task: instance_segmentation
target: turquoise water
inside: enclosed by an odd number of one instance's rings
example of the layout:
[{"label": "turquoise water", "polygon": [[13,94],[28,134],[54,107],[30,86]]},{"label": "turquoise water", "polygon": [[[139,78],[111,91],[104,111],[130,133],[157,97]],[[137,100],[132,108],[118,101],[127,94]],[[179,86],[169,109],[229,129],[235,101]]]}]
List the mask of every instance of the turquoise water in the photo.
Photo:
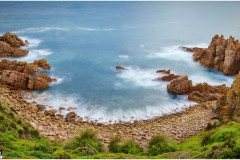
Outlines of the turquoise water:
[{"label": "turquoise water", "polygon": [[[160,81],[152,81],[161,75],[154,73],[158,69],[171,69],[174,74],[188,74],[193,83],[206,82],[214,85],[221,84],[231,85],[234,77],[229,77],[200,65],[192,60],[192,55],[177,48],[181,46],[190,46],[207,47],[212,37],[216,34],[232,35],[238,38],[240,37],[239,2],[0,2],[0,34],[11,31],[23,38],[29,40],[30,44],[28,48],[30,52],[28,56],[18,59],[31,62],[36,59],[47,58],[52,67],[48,74],[58,78],[58,82],[51,85],[47,90],[39,92],[36,101],[56,108],[61,107],[74,107],[79,116],[87,120],[98,120],[103,122],[120,120],[127,121],[138,119],[146,119],[184,108],[194,102],[187,101],[185,96],[174,96],[167,93],[166,88],[167,83]],[[114,67],[118,65],[124,66],[129,69],[125,71],[116,71]]]}]

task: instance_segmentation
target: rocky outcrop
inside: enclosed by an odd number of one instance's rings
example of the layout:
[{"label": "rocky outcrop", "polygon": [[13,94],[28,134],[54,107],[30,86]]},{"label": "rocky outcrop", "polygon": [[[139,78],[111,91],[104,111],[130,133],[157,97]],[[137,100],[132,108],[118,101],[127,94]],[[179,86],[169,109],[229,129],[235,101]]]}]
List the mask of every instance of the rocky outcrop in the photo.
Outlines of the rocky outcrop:
[{"label": "rocky outcrop", "polygon": [[192,92],[195,91],[199,91],[200,93],[207,92],[212,93],[216,93],[225,94],[228,90],[229,89],[225,84],[216,86],[208,85],[210,84],[203,82],[205,83],[199,83],[194,86],[193,85],[191,90]]},{"label": "rocky outcrop", "polygon": [[168,92],[175,94],[186,94],[190,92],[191,92],[192,85],[192,81],[188,79],[188,76],[181,76],[177,78],[172,80],[170,83],[170,84],[167,85],[167,88]]},{"label": "rocky outcrop", "polygon": [[19,47],[27,45],[27,44],[23,42],[24,41],[20,39],[17,35],[13,33],[8,32],[2,36],[0,36],[0,41],[2,41],[7,43],[13,47],[15,47],[19,48]]},{"label": "rocky outcrop", "polygon": [[48,87],[50,82],[51,82],[51,78],[46,75],[47,74],[38,75],[34,77],[25,73],[18,72],[16,71],[4,70],[2,73],[1,78],[1,82],[8,85],[18,88],[22,89],[39,90],[44,89]]},{"label": "rocky outcrop", "polygon": [[116,70],[127,70],[125,67],[121,66],[116,66],[116,68],[115,66]]},{"label": "rocky outcrop", "polygon": [[180,77],[173,79],[167,87],[168,92],[172,93],[173,94],[188,94],[188,99],[194,101],[199,102],[214,101],[218,99],[218,97],[227,92],[229,88],[226,85],[212,86],[206,83],[201,83],[194,85],[192,85],[192,81],[187,78],[189,77],[185,76],[180,76]]},{"label": "rocky outcrop", "polygon": [[214,69],[222,72],[227,75],[234,75],[238,73],[240,69],[240,45],[239,40],[235,40],[232,36],[228,37],[230,38],[225,40],[223,36],[215,35],[212,40],[208,48],[189,48],[183,47],[183,49],[187,51],[194,52],[193,56],[195,61],[198,61],[203,65],[210,68],[214,68]]},{"label": "rocky outcrop", "polygon": [[45,70],[49,70],[50,69],[50,65],[48,64],[46,59],[42,59],[34,61],[34,63],[30,63],[19,61],[15,61],[17,60],[12,61],[4,59],[1,61],[0,62],[0,72],[4,70],[10,70],[17,71],[22,73],[31,74],[36,73],[38,72],[38,68],[41,68]]},{"label": "rocky outcrop", "polygon": [[50,82],[51,82],[51,78],[46,75],[47,74],[41,74],[43,75],[38,75],[34,77],[30,77],[28,81],[27,89],[34,90],[40,90],[44,89],[48,87]]},{"label": "rocky outcrop", "polygon": [[20,47],[26,45],[23,41],[14,34],[9,32],[2,36],[0,36],[0,57],[17,57],[24,56],[28,54],[28,50],[21,49]]},{"label": "rocky outcrop", "polygon": [[179,75],[169,74],[167,75],[166,75],[162,77],[161,76],[161,80],[166,81],[172,81],[172,80],[177,78],[180,77]]},{"label": "rocky outcrop", "polygon": [[32,63],[34,64],[38,66],[38,67],[43,69],[46,70],[50,70],[51,67],[48,63],[46,59],[39,59],[41,60],[36,60]]},{"label": "rocky outcrop", "polygon": [[159,73],[170,74],[171,70],[167,70],[163,69],[164,70],[157,70],[156,73]]},{"label": "rocky outcrop", "polygon": [[188,99],[196,102],[203,102],[210,101],[214,101],[218,99],[218,95],[214,93],[204,92],[194,91],[190,93],[188,97]]},{"label": "rocky outcrop", "polygon": [[0,71],[7,70],[17,71],[22,73],[31,74],[38,72],[38,66],[32,63],[23,62],[19,61],[19,62],[15,60],[13,61],[7,60],[5,59],[0,62]]},{"label": "rocky outcrop", "polygon": [[225,95],[219,98],[218,103],[218,113],[220,118],[223,119],[228,119],[239,118],[240,116],[240,72],[236,77],[236,78],[231,87]]}]

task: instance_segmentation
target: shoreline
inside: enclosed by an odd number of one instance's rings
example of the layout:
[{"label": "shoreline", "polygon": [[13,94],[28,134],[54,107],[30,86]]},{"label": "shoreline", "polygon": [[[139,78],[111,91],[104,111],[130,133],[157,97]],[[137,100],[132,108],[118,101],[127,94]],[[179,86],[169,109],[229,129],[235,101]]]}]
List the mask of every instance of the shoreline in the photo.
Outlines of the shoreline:
[{"label": "shoreline", "polygon": [[180,142],[187,138],[197,134],[204,130],[209,122],[216,117],[216,101],[207,102],[189,107],[180,112],[175,113],[162,116],[147,120],[142,120],[134,121],[133,123],[129,122],[116,123],[112,124],[105,124],[90,122],[82,121],[79,119],[73,120],[67,119],[59,115],[46,115],[46,111],[45,113],[44,110],[39,110],[34,103],[30,103],[23,99],[21,90],[11,90],[7,87],[2,85],[1,84],[0,89],[1,96],[0,97],[0,101],[10,107],[16,110],[16,112],[34,127],[43,136],[55,141],[60,142],[69,139],[73,137],[80,131],[88,128],[95,130],[98,134],[100,140],[107,146],[110,141],[110,139],[118,135],[127,138],[131,138],[139,142],[142,146],[146,146],[151,136],[155,135],[159,133],[163,133],[167,134],[174,139]]}]

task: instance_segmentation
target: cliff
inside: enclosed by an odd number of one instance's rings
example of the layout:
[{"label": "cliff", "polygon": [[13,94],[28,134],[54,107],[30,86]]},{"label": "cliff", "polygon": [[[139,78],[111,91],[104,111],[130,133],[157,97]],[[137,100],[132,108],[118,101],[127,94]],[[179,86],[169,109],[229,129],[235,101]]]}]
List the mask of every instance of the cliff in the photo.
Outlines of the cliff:
[{"label": "cliff", "polygon": [[239,118],[240,116],[240,72],[236,77],[236,78],[231,87],[225,95],[221,97],[218,101],[218,113],[220,118],[223,119],[230,119]]},{"label": "cliff", "polygon": [[234,75],[238,73],[240,69],[240,45],[239,40],[235,40],[235,38],[231,36],[227,39],[226,40],[223,36],[215,35],[212,39],[212,40],[208,48],[196,48],[198,47],[193,48],[189,48],[183,47],[186,51],[194,52],[193,57],[195,61],[199,61],[201,64],[205,66],[222,72],[227,75]]}]

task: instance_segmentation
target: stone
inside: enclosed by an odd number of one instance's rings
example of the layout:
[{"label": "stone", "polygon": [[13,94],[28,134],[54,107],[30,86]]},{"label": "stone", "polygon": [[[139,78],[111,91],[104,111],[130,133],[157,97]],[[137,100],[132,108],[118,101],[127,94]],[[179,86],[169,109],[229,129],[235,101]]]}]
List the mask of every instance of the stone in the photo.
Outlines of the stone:
[{"label": "stone", "polygon": [[167,88],[168,92],[175,94],[186,94],[190,92],[191,92],[192,85],[192,81],[188,79],[188,76],[181,76],[177,78],[172,80],[170,84],[167,85]]},{"label": "stone", "polygon": [[32,63],[34,64],[38,66],[38,67],[43,69],[46,70],[50,70],[51,67],[48,63],[46,59],[39,59],[41,60],[36,60]]},{"label": "stone", "polygon": [[37,107],[39,111],[42,111],[46,109],[46,107],[44,105],[38,104]]},{"label": "stone", "polygon": [[163,69],[165,70],[157,70],[156,73],[159,73],[170,74],[171,70],[167,70]]},{"label": "stone", "polygon": [[47,88],[49,85],[49,78],[51,82],[51,78],[46,75],[47,74],[41,74],[43,75],[38,75],[34,77],[29,78],[28,84],[27,88],[28,86],[28,89],[33,90],[41,90]]},{"label": "stone", "polygon": [[169,74],[170,75],[166,75],[162,77],[161,76],[161,80],[166,81],[173,81],[171,80],[175,79],[179,77],[179,75]]},{"label": "stone", "polygon": [[77,115],[75,112],[70,112],[66,115],[66,119],[75,119]]},{"label": "stone", "polygon": [[33,103],[29,104],[29,106],[25,109],[32,111],[33,112],[37,112],[38,110],[38,106],[37,108],[36,104],[31,104]]},{"label": "stone", "polygon": [[55,113],[58,112],[54,109],[49,109],[51,110],[47,110],[44,112],[46,116],[55,116]]},{"label": "stone", "polygon": [[115,66],[116,70],[127,70],[125,67],[121,66],[116,66],[116,68]]}]

